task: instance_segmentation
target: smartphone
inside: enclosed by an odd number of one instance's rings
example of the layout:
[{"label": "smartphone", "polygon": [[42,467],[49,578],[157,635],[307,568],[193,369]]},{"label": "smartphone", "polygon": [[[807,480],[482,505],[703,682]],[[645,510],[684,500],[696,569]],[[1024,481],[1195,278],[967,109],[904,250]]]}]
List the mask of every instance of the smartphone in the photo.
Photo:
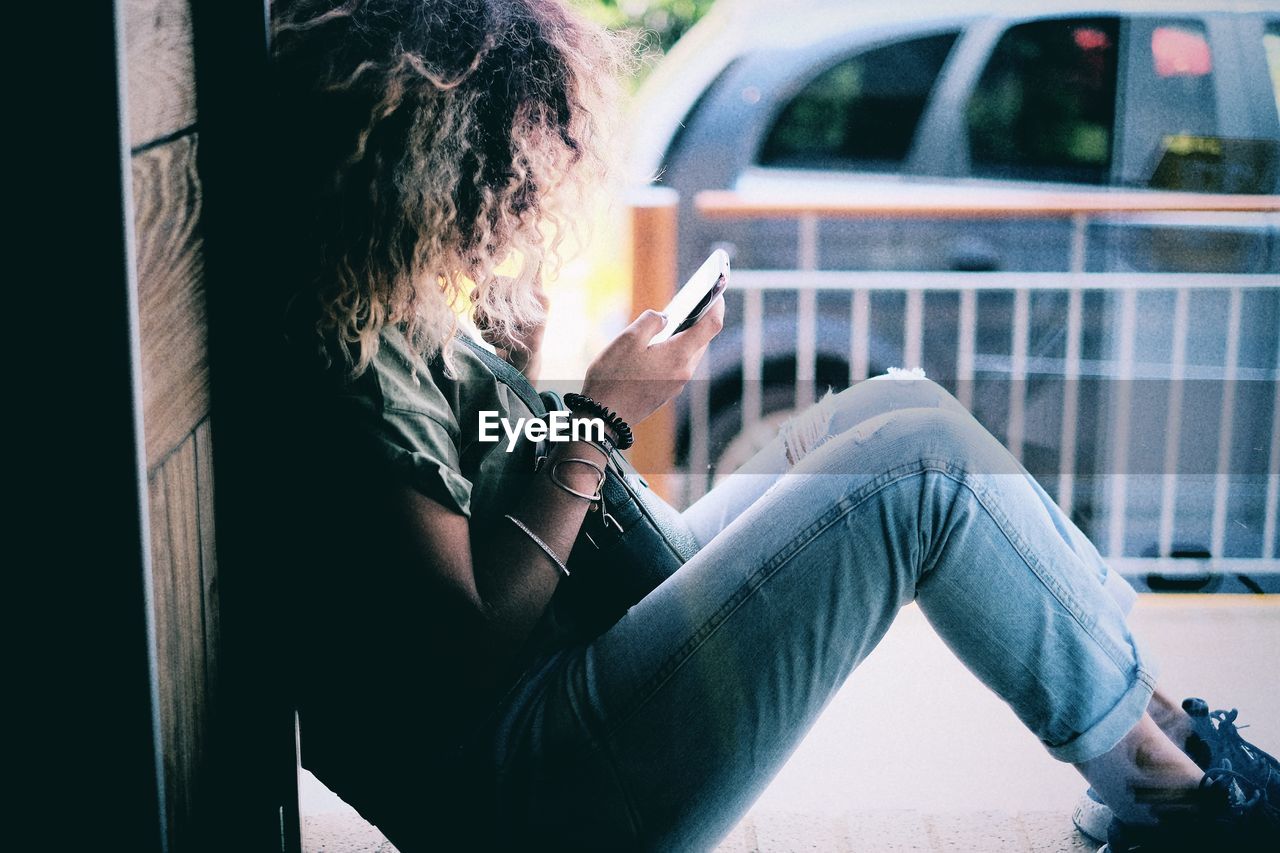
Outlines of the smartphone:
[{"label": "smartphone", "polygon": [[666,326],[650,340],[650,344],[664,341],[696,324],[715,302],[728,285],[730,270],[729,256],[722,248],[712,253],[679,291],[663,311],[668,317]]}]

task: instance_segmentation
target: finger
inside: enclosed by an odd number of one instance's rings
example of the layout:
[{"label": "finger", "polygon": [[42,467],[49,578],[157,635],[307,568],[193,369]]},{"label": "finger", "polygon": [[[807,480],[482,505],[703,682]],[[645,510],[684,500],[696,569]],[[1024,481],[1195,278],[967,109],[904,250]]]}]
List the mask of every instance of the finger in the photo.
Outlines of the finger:
[{"label": "finger", "polygon": [[724,300],[722,296],[717,298],[704,315],[691,327],[677,337],[687,337],[686,344],[694,348],[705,348],[709,343],[722,329],[725,311]]},{"label": "finger", "polygon": [[667,316],[661,312],[653,309],[649,309],[641,313],[621,334],[631,336],[643,341],[647,344],[650,339],[665,327],[667,320]]}]

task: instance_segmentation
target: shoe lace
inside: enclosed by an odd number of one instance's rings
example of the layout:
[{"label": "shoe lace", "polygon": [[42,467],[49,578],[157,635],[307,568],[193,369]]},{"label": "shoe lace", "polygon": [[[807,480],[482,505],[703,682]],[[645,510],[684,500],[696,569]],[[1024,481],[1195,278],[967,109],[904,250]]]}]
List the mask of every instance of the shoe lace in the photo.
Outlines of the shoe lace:
[{"label": "shoe lace", "polygon": [[[1235,771],[1228,760],[1223,762],[1223,766],[1206,772],[1207,789],[1219,792],[1221,797],[1216,808],[1220,810],[1217,819],[1237,824],[1243,833],[1239,839],[1254,842],[1267,838],[1267,845],[1271,845],[1280,837],[1280,807],[1271,803],[1266,785],[1259,785],[1247,775]],[[1257,849],[1274,849],[1272,845]]]},{"label": "shoe lace", "polygon": [[[1243,758],[1249,769],[1256,773],[1262,773],[1265,781],[1269,779],[1272,772],[1270,764],[1257,751],[1254,747],[1239,734],[1239,730],[1249,726],[1238,726],[1234,724],[1238,716],[1238,709],[1231,709],[1230,711],[1218,710],[1211,712],[1209,716],[1220,743],[1220,749],[1238,761]],[[1229,762],[1230,758],[1225,759]]]},{"label": "shoe lace", "polygon": [[1233,811],[1244,812],[1270,803],[1266,788],[1258,785],[1247,776],[1233,769],[1230,760],[1224,760],[1221,766],[1210,770],[1204,773],[1210,788],[1222,790],[1226,796],[1229,806]]}]

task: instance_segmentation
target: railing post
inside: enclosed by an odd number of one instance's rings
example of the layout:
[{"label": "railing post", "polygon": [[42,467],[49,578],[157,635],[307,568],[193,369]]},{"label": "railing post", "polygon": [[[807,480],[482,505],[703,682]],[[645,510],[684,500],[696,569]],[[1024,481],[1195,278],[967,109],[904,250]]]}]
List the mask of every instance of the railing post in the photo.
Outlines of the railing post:
[{"label": "railing post", "polygon": [[1086,263],[1088,218],[1086,214],[1078,212],[1071,215],[1071,235],[1069,265],[1069,270],[1074,273],[1085,273]]},{"label": "railing post", "polygon": [[[798,290],[797,319],[795,408],[799,410],[814,402],[816,389],[817,311],[817,293],[812,287],[806,287]],[[803,215],[798,218],[797,268],[804,272],[812,272],[818,268],[818,217],[811,215]]]},{"label": "railing post", "polygon": [[[650,308],[661,310],[675,294],[677,285],[677,234],[678,194],[671,188],[647,186],[633,189],[627,196],[629,212],[631,248],[631,318]],[[668,499],[674,495],[675,440],[676,416],[674,403],[668,403],[636,427],[636,444],[629,454],[632,463],[646,478],[657,493]]]}]

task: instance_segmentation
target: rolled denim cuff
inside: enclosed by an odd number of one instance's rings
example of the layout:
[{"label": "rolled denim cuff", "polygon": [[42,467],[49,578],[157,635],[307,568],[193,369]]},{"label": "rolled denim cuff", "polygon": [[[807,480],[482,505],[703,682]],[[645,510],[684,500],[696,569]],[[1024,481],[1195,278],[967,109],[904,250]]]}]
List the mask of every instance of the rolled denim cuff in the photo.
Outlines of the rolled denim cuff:
[{"label": "rolled denim cuff", "polygon": [[1155,672],[1148,668],[1139,656],[1139,662],[1135,667],[1129,686],[1105,715],[1084,732],[1062,744],[1045,746],[1055,759],[1069,763],[1078,764],[1095,758],[1109,751],[1135,726],[1145,713],[1156,684]]}]

